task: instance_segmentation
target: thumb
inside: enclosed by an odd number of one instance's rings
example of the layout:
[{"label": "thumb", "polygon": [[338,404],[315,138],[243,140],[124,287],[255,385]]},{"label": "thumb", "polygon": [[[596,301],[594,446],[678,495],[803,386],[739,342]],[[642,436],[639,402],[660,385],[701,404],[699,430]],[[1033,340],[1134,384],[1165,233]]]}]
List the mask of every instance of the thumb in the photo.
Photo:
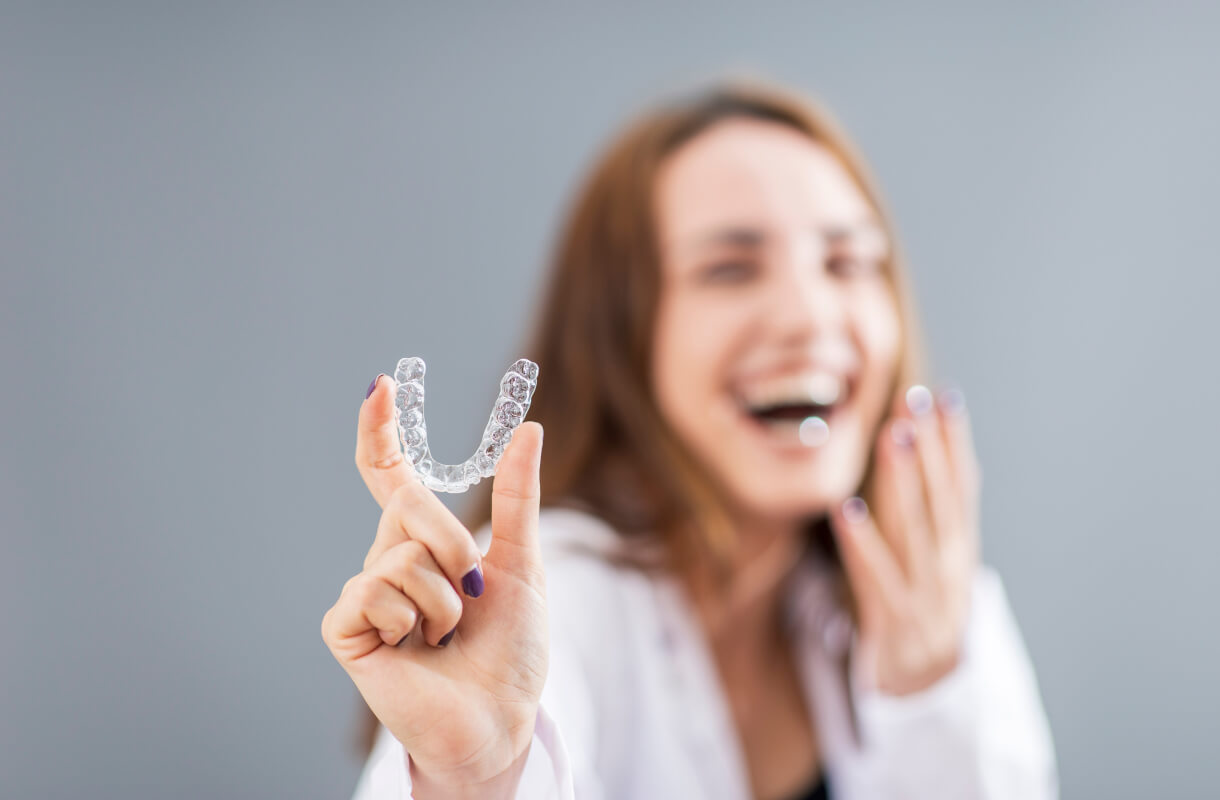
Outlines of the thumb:
[{"label": "thumb", "polygon": [[516,430],[499,463],[493,485],[491,515],[493,541],[486,557],[507,571],[525,576],[537,569],[541,562],[537,533],[540,495],[539,471],[543,440],[543,427],[536,422],[526,422]]}]

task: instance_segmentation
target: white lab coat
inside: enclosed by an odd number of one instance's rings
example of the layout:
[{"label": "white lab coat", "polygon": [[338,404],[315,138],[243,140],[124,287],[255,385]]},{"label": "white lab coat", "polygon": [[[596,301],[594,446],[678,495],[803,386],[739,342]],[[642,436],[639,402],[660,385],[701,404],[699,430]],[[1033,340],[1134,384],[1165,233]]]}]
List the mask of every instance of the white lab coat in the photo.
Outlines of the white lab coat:
[{"label": "white lab coat", "polygon": [[[674,580],[610,564],[595,552],[615,545],[616,533],[597,518],[574,510],[547,509],[539,520],[546,568],[551,636],[550,666],[525,772],[517,793],[518,800],[672,800],[676,799],[749,800],[748,768],[710,654],[690,606]],[[788,614],[808,711],[814,721],[824,771],[833,800],[996,798],[1039,800],[1057,797],[1057,778],[1050,735],[1031,666],[996,573],[982,567],[975,583],[962,658],[953,672],[928,689],[899,698],[870,689],[848,668],[856,644],[850,619],[835,601],[830,569],[810,558],[790,582]],[[411,797],[405,749],[382,727],[355,793],[355,800],[385,800]]]}]

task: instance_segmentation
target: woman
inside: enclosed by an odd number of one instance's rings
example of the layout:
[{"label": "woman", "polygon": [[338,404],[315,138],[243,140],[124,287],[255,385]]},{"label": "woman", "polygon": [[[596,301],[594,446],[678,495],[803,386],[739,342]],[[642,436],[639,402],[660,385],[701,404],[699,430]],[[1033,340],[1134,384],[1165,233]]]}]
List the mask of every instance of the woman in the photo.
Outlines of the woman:
[{"label": "woman", "polygon": [[997,576],[977,564],[979,475],[960,391],[935,397],[922,385],[916,324],[892,225],[859,158],[825,113],[780,89],[731,84],[655,110],[621,134],[591,173],[565,226],[530,356],[542,367],[530,422],[518,428],[493,484],[463,526],[415,478],[399,452],[393,421],[393,380],[377,376],[360,411],[356,464],[384,513],[364,566],[323,620],[323,637],[383,725],[357,792],[357,797],[798,798],[1048,798],[1057,793],[1053,754],[1033,675]]}]

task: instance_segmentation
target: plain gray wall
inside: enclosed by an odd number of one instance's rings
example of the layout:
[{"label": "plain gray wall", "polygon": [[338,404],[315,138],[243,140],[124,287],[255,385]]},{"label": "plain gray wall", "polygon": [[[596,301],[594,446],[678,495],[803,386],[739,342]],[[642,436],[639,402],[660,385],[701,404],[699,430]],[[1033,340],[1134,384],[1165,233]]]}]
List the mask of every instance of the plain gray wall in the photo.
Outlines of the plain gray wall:
[{"label": "plain gray wall", "polygon": [[970,399],[984,474],[985,557],[1002,572],[1040,676],[1068,797],[1205,797],[1220,736],[1215,613],[1220,542],[1217,506],[1217,217],[1220,14],[1192,6],[864,4],[614,10],[358,6],[35,3],[4,7],[0,23],[0,404],[0,797],[346,797],[357,778],[355,690],[320,641],[319,619],[363,558],[378,516],[352,465],[355,416],[370,378],[413,352],[429,359],[430,422],[441,456],[459,459],[476,442],[498,374],[514,356],[562,208],[593,153],[641,103],[727,71],[749,69],[812,91],[835,108],[873,162],[905,233],[938,377],[959,380]]}]

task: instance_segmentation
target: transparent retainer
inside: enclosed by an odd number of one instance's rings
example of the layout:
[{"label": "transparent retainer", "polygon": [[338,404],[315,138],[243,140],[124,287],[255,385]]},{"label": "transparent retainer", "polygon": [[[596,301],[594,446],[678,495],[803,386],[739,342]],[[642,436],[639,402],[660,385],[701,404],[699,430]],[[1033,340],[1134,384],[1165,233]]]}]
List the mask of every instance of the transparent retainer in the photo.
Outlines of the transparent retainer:
[{"label": "transparent retainer", "polygon": [[514,431],[524,419],[537,383],[538,365],[526,359],[518,359],[501,379],[497,397],[477,451],[460,465],[441,464],[433,459],[429,450],[424,412],[424,386],[425,362],[420,357],[409,357],[399,360],[394,376],[397,383],[395,399],[395,414],[404,455],[414,468],[424,485],[435,491],[461,493],[484,478],[494,476],[500,458]]}]

